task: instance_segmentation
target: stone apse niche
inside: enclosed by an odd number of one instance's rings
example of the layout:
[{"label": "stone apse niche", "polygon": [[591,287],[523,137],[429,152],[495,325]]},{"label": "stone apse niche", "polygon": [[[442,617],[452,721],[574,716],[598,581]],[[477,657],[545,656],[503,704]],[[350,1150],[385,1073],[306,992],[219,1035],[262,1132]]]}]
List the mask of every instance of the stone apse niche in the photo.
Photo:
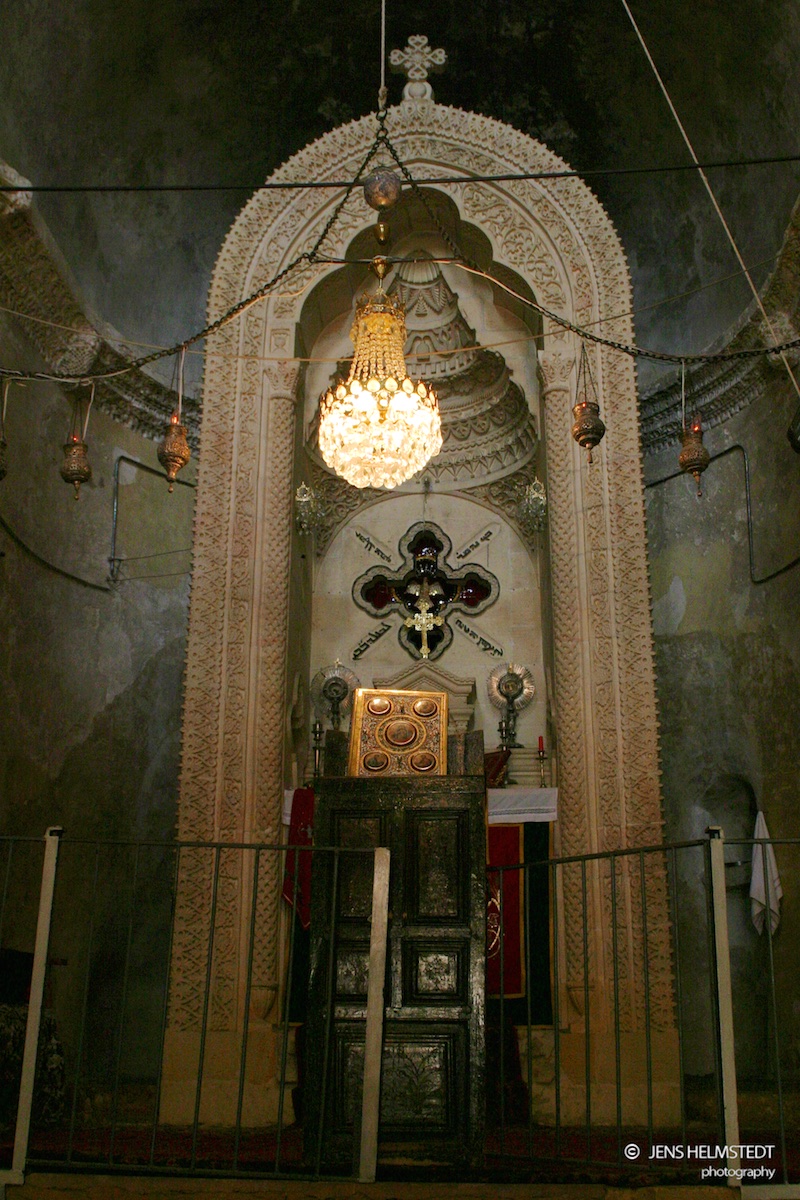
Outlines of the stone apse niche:
[{"label": "stone apse niche", "polygon": [[[591,469],[570,436],[577,345],[572,335],[546,319],[540,324],[496,286],[447,264],[437,264],[442,225],[481,267],[568,320],[632,341],[630,281],[619,239],[601,206],[580,179],[441,184],[427,192],[436,224],[412,194],[390,220],[389,256],[431,258],[395,269],[388,286],[401,289],[415,320],[409,322],[412,375],[423,365],[440,391],[450,437],[426,473],[431,485],[426,501],[420,480],[395,495],[355,493],[326,472],[315,454],[314,405],[338,363],[352,353],[347,337],[355,297],[368,283],[365,267],[304,264],[207,342],[186,678],[178,833],[184,839],[275,843],[280,837],[283,792],[300,772],[308,681],[317,666],[349,655],[365,683],[411,661],[390,631],[353,661],[370,618],[346,591],[369,564],[358,548],[357,530],[392,556],[407,528],[427,517],[446,533],[456,553],[493,524],[501,531],[485,562],[501,583],[499,599],[475,618],[481,634],[537,671],[538,700],[548,707],[558,751],[559,817],[554,830],[554,853],[566,855],[656,844],[663,838],[636,381],[630,359],[600,347],[589,348],[607,433]],[[558,907],[562,954],[559,966],[563,1119],[582,1119],[585,1025],[592,1027],[592,1113],[598,1120],[611,1119],[616,1108],[612,1026],[616,976],[624,1057],[623,1118],[646,1114],[644,954],[649,965],[650,1039],[657,1062],[653,1099],[658,1118],[675,1115],[679,1092],[666,880],[655,867],[647,873],[648,938],[643,937],[638,871],[617,870],[618,944],[612,946],[608,873],[592,866],[587,874],[588,987],[583,971],[583,906],[579,873],[565,873]],[[240,854],[223,852],[214,910],[214,954],[206,1026],[201,1121],[232,1120],[241,1058],[250,898],[249,867]],[[496,121],[426,100],[407,100],[387,112],[388,133],[410,171],[427,177],[471,172],[492,175],[564,170],[566,165],[542,145]],[[186,855],[179,882],[162,1092],[162,1120],[184,1120],[193,1108],[201,1041],[213,887],[207,860]],[[341,196],[333,190],[299,189],[257,192],[238,216],[219,255],[208,301],[212,320],[246,297],[314,244]],[[282,980],[278,863],[263,874],[257,905],[243,1121],[253,1125],[273,1120],[277,1106],[275,1022]],[[353,178],[375,135],[370,117],[340,127],[298,153],[272,176],[277,182]],[[329,258],[373,256],[372,215],[355,192],[327,236],[323,250]],[[518,523],[518,487],[536,470],[548,481],[549,535],[534,547]],[[294,530],[293,495],[303,476],[318,491],[329,514],[314,546]],[[456,631],[441,668],[479,681],[491,663]],[[463,374],[459,384],[430,355],[431,344],[444,337]],[[355,642],[325,616],[323,597],[342,606]],[[527,718],[544,731],[544,707]],[[516,584],[521,612],[508,600]]]}]

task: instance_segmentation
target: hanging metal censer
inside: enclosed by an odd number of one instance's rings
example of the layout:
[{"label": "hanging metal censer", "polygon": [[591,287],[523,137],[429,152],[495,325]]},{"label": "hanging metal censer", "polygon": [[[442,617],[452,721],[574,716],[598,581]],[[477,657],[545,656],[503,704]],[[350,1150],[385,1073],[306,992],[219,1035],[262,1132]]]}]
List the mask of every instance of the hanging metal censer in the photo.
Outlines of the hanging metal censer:
[{"label": "hanging metal censer", "polygon": [[166,428],[164,437],[157,449],[157,456],[165,471],[169,482],[168,493],[174,492],[174,482],[178,473],[190,461],[191,453],[187,439],[187,429],[181,422],[184,365],[186,346],[181,347],[178,374],[178,408],[171,416]]},{"label": "hanging metal censer", "polygon": [[685,361],[681,361],[681,415],[682,449],[679,455],[679,465],[682,471],[692,475],[696,481],[698,498],[702,496],[700,483],[702,474],[707,468],[710,462],[710,455],[703,443],[703,435],[701,419],[696,412],[688,428],[686,421],[686,380]]},{"label": "hanging metal censer", "polygon": [[574,439],[582,449],[588,449],[588,463],[593,463],[592,452],[604,436],[606,428],[599,414],[599,400],[589,364],[585,343],[582,342],[576,385],[576,396],[577,402],[573,407],[574,422],[571,431]]},{"label": "hanging metal censer", "polygon": [[703,434],[701,420],[696,415],[688,428],[684,427],[682,433],[682,449],[679,455],[679,464],[682,471],[693,476],[697,485],[697,496],[702,497],[701,482],[702,473],[708,468],[710,461],[710,455],[703,443]]},{"label": "hanging metal censer", "polygon": [[171,494],[174,490],[174,482],[178,473],[190,461],[191,453],[187,440],[187,428],[180,423],[180,414],[175,411],[166,427],[164,438],[158,447],[157,452],[158,458],[164,468],[169,484],[168,490]]},{"label": "hanging metal censer", "polygon": [[63,445],[64,459],[60,469],[60,473],[65,482],[72,484],[75,490],[74,499],[79,500],[81,485],[87,483],[92,478],[92,469],[88,459],[88,445],[85,441],[91,407],[94,399],[95,386],[92,382],[90,396],[82,429],[80,425],[80,397],[76,397],[73,407],[73,414],[67,442]]}]

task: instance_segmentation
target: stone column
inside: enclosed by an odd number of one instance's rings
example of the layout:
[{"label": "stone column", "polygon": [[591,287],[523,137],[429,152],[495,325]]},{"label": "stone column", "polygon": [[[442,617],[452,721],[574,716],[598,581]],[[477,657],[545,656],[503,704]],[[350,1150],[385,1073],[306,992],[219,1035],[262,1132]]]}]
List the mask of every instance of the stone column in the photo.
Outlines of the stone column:
[{"label": "stone column", "polygon": [[[237,393],[213,429],[204,423],[196,520],[196,542],[203,546],[202,569],[195,574],[191,600],[185,713],[179,836],[223,842],[280,842],[281,824],[292,494],[297,369],[295,364],[262,364],[264,311],[254,308],[244,319],[239,350],[242,364]],[[179,876],[160,1114],[163,1122],[184,1123],[193,1118],[201,1038],[205,1034],[200,1121],[231,1125],[236,1118],[252,902],[253,853],[221,849],[216,893],[213,886],[213,854],[205,850],[184,851]],[[280,863],[277,853],[261,854],[253,956],[243,1113],[244,1124],[265,1124],[275,1116],[278,1096],[273,1025],[279,985],[278,942]],[[206,1009],[205,992],[212,898],[214,902],[213,954],[210,992]],[[233,338],[214,338],[214,351]]]}]

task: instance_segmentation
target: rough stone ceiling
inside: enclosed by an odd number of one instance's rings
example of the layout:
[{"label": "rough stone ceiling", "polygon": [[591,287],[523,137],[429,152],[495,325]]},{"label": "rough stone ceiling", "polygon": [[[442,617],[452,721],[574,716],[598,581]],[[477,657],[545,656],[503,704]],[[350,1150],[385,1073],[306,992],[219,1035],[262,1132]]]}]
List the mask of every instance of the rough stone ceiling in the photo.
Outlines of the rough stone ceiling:
[{"label": "rough stone ceiling", "polygon": [[[123,6],[104,0],[0,2],[5,51],[0,58],[0,156],[37,184],[255,184],[294,151],[332,126],[370,110],[376,102],[379,0],[353,0],[344,10],[317,0],[159,0],[132,0]],[[402,46],[412,32],[423,32],[450,55],[445,73],[433,79],[437,100],[497,117],[543,140],[578,169],[686,163],[687,155],[618,0],[485,0],[434,4],[388,0],[388,46]],[[92,311],[134,339],[159,344],[173,342],[203,323],[207,286],[219,245],[248,193],[246,189],[209,193],[47,196],[38,203]],[[800,44],[800,10],[793,0],[706,2],[639,0],[633,8],[702,160],[783,155],[797,152],[800,100],[796,63]],[[699,181],[691,173],[589,177],[592,186],[617,224],[631,262],[639,341],[665,349],[701,350],[718,341],[750,305],[745,283],[732,277],[737,268]],[[716,170],[711,177],[745,256],[760,283],[767,278],[800,187],[800,164]],[[403,81],[390,78],[390,102],[397,102]],[[646,367],[640,377],[645,388],[660,378]]]}]

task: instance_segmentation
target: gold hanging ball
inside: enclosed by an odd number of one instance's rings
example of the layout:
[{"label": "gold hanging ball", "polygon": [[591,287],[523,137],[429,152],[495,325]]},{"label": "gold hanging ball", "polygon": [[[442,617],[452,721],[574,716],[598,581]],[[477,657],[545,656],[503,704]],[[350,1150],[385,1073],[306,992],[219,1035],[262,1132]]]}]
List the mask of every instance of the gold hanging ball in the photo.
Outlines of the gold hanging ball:
[{"label": "gold hanging ball", "polygon": [[63,447],[64,455],[64,461],[61,466],[60,473],[65,482],[73,484],[75,489],[75,500],[79,500],[80,488],[81,484],[88,482],[92,475],[92,470],[88,460],[88,444],[75,434]]},{"label": "gold hanging ball", "polygon": [[168,490],[171,494],[174,489],[174,482],[179,471],[190,461],[191,453],[186,437],[187,431],[186,427],[180,424],[180,419],[177,413],[173,413],[166,427],[164,438],[158,447],[157,456],[165,471],[169,484]]},{"label": "gold hanging ball", "polygon": [[599,444],[605,433],[606,427],[599,415],[599,406],[596,402],[589,400],[584,400],[573,406],[573,413],[574,421],[571,432],[574,439],[582,449],[588,449],[588,461],[592,463],[592,450]]},{"label": "gold hanging ball", "polygon": [[708,467],[710,460],[710,455],[703,443],[703,433],[700,419],[696,418],[682,433],[682,449],[679,455],[679,464],[682,471],[693,476],[697,485],[697,493],[698,497],[702,496],[701,485],[701,475]]}]

